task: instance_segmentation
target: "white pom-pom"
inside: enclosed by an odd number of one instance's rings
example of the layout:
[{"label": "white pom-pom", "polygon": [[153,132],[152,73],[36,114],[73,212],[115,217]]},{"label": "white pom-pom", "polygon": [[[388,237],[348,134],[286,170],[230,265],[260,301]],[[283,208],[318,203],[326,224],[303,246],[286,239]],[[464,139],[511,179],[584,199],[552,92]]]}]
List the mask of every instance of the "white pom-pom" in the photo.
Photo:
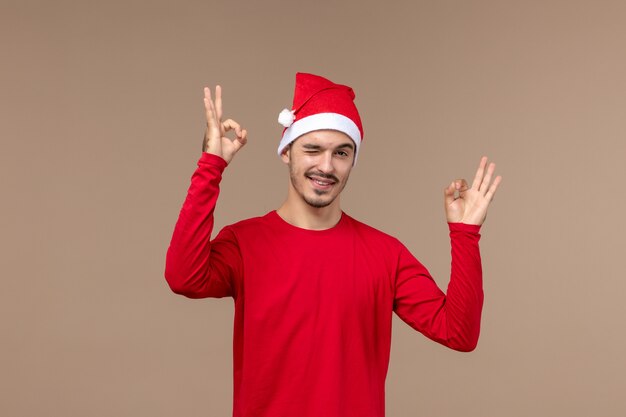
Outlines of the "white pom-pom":
[{"label": "white pom-pom", "polygon": [[280,113],[278,117],[278,122],[283,126],[287,128],[292,125],[295,119],[295,115],[293,110],[291,110],[284,108]]}]

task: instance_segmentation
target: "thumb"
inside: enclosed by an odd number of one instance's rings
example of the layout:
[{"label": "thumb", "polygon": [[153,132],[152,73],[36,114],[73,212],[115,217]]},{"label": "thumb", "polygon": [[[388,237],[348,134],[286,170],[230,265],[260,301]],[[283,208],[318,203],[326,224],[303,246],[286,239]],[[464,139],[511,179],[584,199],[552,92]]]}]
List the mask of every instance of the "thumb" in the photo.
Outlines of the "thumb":
[{"label": "thumb", "polygon": [[444,189],[444,201],[446,205],[447,206],[453,203],[455,199],[454,197],[456,188],[456,186],[454,180],[451,184]]}]

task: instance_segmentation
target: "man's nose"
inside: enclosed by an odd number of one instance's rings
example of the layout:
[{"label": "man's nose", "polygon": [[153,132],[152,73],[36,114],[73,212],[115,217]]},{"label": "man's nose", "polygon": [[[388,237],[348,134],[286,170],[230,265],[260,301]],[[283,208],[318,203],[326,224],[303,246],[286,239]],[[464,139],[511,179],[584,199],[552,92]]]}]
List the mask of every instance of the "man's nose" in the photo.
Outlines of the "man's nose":
[{"label": "man's nose", "polygon": [[321,154],[319,164],[319,168],[322,172],[327,173],[332,173],[334,170],[333,160],[333,156],[332,152],[325,152]]}]

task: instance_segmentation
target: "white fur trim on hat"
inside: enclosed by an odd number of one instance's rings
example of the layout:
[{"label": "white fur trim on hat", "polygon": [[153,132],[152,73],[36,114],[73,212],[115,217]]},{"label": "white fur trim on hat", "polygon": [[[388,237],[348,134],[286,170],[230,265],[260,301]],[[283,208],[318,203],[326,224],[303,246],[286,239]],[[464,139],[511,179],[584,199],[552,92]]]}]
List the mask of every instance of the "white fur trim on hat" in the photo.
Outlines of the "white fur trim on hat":
[{"label": "white fur trim on hat", "polygon": [[302,135],[312,131],[325,129],[341,131],[350,137],[355,143],[356,147],[355,154],[355,162],[361,142],[361,135],[358,127],[351,119],[343,115],[336,113],[318,113],[296,121],[286,129],[279,144],[278,151],[278,155],[280,156],[285,147]]}]

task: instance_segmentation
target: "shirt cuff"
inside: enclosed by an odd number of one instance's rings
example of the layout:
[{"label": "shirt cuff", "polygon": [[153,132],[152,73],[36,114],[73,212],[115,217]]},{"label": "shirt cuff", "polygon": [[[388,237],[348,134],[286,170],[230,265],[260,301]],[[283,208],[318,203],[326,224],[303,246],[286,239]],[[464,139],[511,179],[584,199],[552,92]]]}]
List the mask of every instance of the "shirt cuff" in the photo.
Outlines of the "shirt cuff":
[{"label": "shirt cuff", "polygon": [[209,165],[217,167],[221,172],[225,169],[228,164],[222,157],[206,152],[202,152],[202,154],[198,162],[198,165]]},{"label": "shirt cuff", "polygon": [[450,233],[451,232],[465,232],[477,234],[479,233],[481,226],[482,225],[476,225],[461,223],[452,223],[448,223]]}]

